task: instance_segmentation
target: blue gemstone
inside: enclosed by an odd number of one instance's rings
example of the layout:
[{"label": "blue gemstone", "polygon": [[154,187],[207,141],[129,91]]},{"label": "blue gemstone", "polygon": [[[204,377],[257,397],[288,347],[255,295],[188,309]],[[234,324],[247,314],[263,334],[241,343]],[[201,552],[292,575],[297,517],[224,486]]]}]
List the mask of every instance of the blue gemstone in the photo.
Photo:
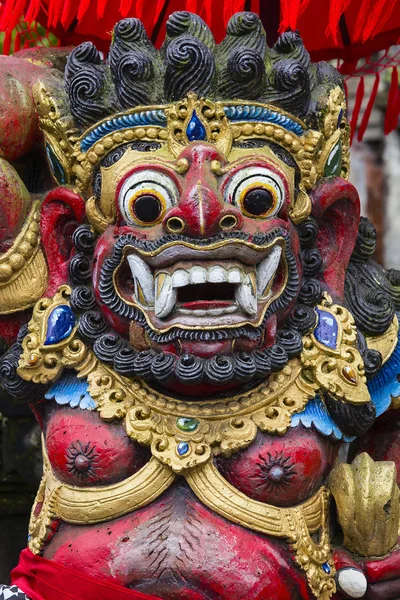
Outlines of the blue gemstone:
[{"label": "blue gemstone", "polygon": [[75,317],[71,309],[68,305],[59,305],[51,311],[48,319],[46,337],[44,345],[50,345],[55,344],[67,338],[71,333],[75,324]]},{"label": "blue gemstone", "polygon": [[187,137],[190,142],[197,140],[205,140],[207,136],[205,128],[199,119],[195,111],[193,111],[192,116],[188,124],[186,129],[186,133]]},{"label": "blue gemstone", "polygon": [[343,116],[343,109],[340,109],[340,111],[338,117],[337,123],[337,127],[338,129],[341,124],[341,123]]},{"label": "blue gemstone", "polygon": [[177,446],[177,451],[180,456],[182,456],[188,453],[189,449],[189,444],[186,442],[179,442]]},{"label": "blue gemstone", "polygon": [[316,309],[318,317],[318,323],[313,333],[316,339],[322,344],[330,348],[335,349],[337,348],[338,336],[338,324],[336,320],[332,314],[326,311],[322,310]]},{"label": "blue gemstone", "polygon": [[331,569],[328,563],[326,562],[322,564],[322,568],[325,572],[325,573],[329,574],[331,573]]}]

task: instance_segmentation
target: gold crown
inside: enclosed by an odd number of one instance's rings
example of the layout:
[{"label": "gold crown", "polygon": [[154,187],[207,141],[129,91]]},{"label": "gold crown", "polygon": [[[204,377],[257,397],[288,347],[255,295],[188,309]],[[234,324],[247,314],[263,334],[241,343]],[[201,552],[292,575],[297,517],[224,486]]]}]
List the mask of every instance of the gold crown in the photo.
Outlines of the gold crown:
[{"label": "gold crown", "polygon": [[[306,124],[278,107],[258,102],[230,101],[213,101],[199,97],[192,93],[177,103],[153,106],[139,106],[123,112],[111,115],[95,124],[80,134],[66,108],[62,92],[55,98],[41,82],[34,87],[34,96],[42,130],[44,135],[49,166],[58,184],[74,185],[80,194],[89,197],[95,169],[106,155],[118,146],[135,140],[156,141],[166,145],[170,153],[176,158],[190,142],[202,140],[213,144],[227,157],[234,141],[258,138],[266,139],[284,148],[293,158],[300,172],[299,191],[291,204],[290,212],[293,223],[300,223],[309,216],[312,206],[307,192],[314,187],[318,178],[337,174],[347,179],[349,172],[349,147],[350,131],[345,115],[346,104],[342,89],[338,86],[331,91],[324,109],[317,115],[318,129],[309,128]],[[103,229],[106,223],[99,216],[96,221],[98,229]]]}]

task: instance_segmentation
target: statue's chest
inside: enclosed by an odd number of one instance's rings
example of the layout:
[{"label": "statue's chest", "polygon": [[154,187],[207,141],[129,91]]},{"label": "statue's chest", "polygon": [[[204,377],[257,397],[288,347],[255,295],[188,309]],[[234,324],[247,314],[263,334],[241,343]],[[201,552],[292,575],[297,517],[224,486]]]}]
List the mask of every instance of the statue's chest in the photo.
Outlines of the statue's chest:
[{"label": "statue's chest", "polygon": [[248,496],[262,502],[279,506],[292,506],[301,502],[308,498],[318,490],[331,470],[339,448],[339,444],[311,429],[306,429],[301,426],[290,429],[281,437],[259,433],[252,445],[229,459],[218,458],[216,462],[220,471],[229,482]]},{"label": "statue's chest", "polygon": [[130,476],[147,463],[150,457],[150,453],[147,449],[131,441],[126,434],[123,424],[119,422],[108,423],[103,421],[96,411],[81,410],[78,408],[62,407],[52,404],[47,407],[43,425],[46,449],[54,473],[63,482],[77,486],[106,485],[120,481]]},{"label": "statue's chest", "polygon": [[[259,501],[279,506],[291,506],[308,498],[321,486],[332,467],[339,445],[312,430],[299,426],[290,430],[282,437],[259,433],[252,445],[228,459],[216,458],[216,465],[226,479],[240,491]],[[129,439],[121,422],[104,422],[96,412],[52,404],[48,405],[44,421],[45,442],[49,459],[56,476],[63,482],[79,486],[106,485],[125,479],[140,469],[150,459],[150,451]]]}]

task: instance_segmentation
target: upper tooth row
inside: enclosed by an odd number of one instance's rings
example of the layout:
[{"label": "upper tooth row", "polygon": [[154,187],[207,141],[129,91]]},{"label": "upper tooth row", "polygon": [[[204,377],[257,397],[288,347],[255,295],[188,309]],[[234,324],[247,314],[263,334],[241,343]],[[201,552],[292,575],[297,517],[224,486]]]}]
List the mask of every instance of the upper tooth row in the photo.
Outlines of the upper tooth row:
[{"label": "upper tooth row", "polygon": [[227,270],[220,266],[213,266],[208,269],[195,265],[188,270],[178,269],[172,274],[172,286],[176,288],[185,286],[191,284],[202,284],[207,282],[212,283],[222,283],[227,282],[233,284],[241,284],[245,276],[245,274],[238,268],[231,268]]}]

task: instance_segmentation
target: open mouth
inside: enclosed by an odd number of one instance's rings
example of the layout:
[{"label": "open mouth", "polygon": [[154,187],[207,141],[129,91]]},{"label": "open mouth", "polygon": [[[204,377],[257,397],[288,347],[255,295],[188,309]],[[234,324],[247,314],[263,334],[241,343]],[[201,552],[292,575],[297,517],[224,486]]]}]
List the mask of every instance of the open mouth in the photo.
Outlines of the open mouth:
[{"label": "open mouth", "polygon": [[129,245],[125,246],[122,260],[114,275],[114,287],[124,302],[140,309],[151,327],[157,331],[164,332],[175,326],[187,329],[233,327],[249,324],[256,326],[260,324],[269,306],[282,292],[286,286],[287,270],[285,255],[285,239],[277,236],[269,245],[261,246],[240,240],[226,240],[205,247],[186,242],[172,242],[151,253]]}]

